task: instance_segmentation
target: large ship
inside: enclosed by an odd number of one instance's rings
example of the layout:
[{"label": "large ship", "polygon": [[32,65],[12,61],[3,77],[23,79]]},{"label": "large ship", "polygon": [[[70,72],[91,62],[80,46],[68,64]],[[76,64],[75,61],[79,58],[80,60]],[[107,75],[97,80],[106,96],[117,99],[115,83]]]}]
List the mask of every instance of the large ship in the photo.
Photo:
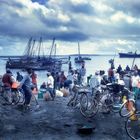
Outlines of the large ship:
[{"label": "large ship", "polygon": [[122,58],[140,58],[140,54],[138,54],[135,52],[136,53],[130,52],[126,53],[119,53],[119,57]]}]

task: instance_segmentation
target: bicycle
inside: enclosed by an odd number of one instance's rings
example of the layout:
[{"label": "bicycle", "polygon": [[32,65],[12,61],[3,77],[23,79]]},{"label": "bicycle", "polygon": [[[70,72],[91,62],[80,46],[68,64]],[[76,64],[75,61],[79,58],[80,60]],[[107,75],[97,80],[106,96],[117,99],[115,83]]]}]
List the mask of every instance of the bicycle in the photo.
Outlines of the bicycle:
[{"label": "bicycle", "polygon": [[121,96],[119,92],[114,91],[113,86],[115,85],[111,84],[107,84],[106,86],[95,87],[95,89],[94,89],[92,94],[90,95],[93,95],[89,98],[88,99],[88,106],[87,104],[86,108],[80,108],[80,110],[83,116],[90,118],[90,117],[94,117],[97,113],[100,110],[98,109],[103,109],[106,113],[111,111],[116,113],[119,112],[119,108],[114,108],[114,106],[120,104],[120,102]]},{"label": "bicycle", "polygon": [[29,105],[26,105],[25,102],[25,96],[23,91],[23,96],[24,100],[23,98],[24,103],[23,101],[22,106],[24,111],[30,110],[31,111],[39,108],[40,106],[37,99],[34,94],[33,92],[33,88],[30,89],[32,89],[30,102]]},{"label": "bicycle", "polygon": [[140,138],[140,111],[137,110],[137,104],[135,100],[133,99],[129,99],[125,100],[125,101],[122,106],[119,113],[120,113],[120,116],[125,117],[127,118],[125,122],[125,128],[126,132],[131,139],[135,140],[139,140]]},{"label": "bicycle", "polygon": [[[80,111],[83,116],[89,118],[95,116],[97,112],[98,108],[97,101],[92,98],[94,93],[96,93],[100,94],[100,91],[98,90],[98,86],[93,89],[92,90],[90,94],[89,93],[89,97],[86,92],[84,92],[86,93],[82,95],[80,101],[81,106],[80,107]],[[88,96],[88,99],[85,98],[87,98]]]},{"label": "bicycle", "polygon": [[8,87],[2,85],[0,88],[1,88],[0,95],[0,101],[2,105],[6,105],[4,104],[8,105],[12,104],[11,93],[11,89],[12,88]]},{"label": "bicycle", "polygon": [[[87,99],[88,101],[87,93],[86,95],[87,91],[87,87],[83,86],[74,85],[73,89],[72,87],[73,96],[72,97],[67,104],[67,106],[71,106],[75,108],[76,106],[81,105],[79,106],[83,105],[84,107],[88,105],[86,104],[84,104],[81,102],[88,103]],[[80,99],[83,97],[84,97],[84,100]]]},{"label": "bicycle", "polygon": [[128,117],[125,123],[125,129],[129,137],[134,140],[140,140],[140,111],[135,113],[134,113]]},{"label": "bicycle", "polygon": [[134,99],[129,99],[125,100],[121,107],[119,111],[120,116],[123,117],[128,117],[134,113],[136,109],[135,110],[136,106],[135,108],[135,103]]}]

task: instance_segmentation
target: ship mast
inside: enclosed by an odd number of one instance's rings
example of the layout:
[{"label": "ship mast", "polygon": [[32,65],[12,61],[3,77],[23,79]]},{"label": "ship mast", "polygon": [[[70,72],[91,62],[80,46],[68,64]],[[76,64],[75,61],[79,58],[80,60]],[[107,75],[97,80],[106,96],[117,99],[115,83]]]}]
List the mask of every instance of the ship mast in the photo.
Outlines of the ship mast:
[{"label": "ship mast", "polygon": [[49,58],[51,58],[52,53],[55,41],[55,38],[53,38],[53,40],[50,53]]}]

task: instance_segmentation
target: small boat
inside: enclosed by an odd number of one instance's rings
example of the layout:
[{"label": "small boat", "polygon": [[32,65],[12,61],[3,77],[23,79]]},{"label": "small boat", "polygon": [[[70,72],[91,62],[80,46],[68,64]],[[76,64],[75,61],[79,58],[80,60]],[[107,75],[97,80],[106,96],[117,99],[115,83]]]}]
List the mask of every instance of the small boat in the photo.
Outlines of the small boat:
[{"label": "small boat", "polygon": [[126,53],[119,53],[119,57],[122,58],[140,58],[140,54],[138,54],[135,52],[136,53],[130,52]]},{"label": "small boat", "polygon": [[78,41],[78,57],[75,57],[74,61],[75,59],[75,63],[81,63],[85,62],[83,58],[81,57],[80,52],[80,46]]},{"label": "small boat", "polygon": [[81,63],[85,62],[83,58],[81,57],[76,57],[75,59],[75,63]]}]

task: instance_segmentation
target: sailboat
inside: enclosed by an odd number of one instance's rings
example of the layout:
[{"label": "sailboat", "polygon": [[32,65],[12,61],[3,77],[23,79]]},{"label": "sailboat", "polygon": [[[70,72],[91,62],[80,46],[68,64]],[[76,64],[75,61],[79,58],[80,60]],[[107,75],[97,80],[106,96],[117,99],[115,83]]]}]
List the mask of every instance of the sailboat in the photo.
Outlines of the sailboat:
[{"label": "sailboat", "polygon": [[[32,44],[32,38],[30,38],[28,42],[27,47],[25,50],[25,54],[22,56],[17,60],[15,60],[9,59],[6,64],[6,68],[19,69],[23,69],[30,68],[34,70],[40,70],[57,71],[61,71],[62,61],[61,59],[55,58],[56,49],[55,52],[54,50],[55,48],[56,47],[55,42],[55,38],[53,38],[53,42],[51,47],[50,54],[49,56],[42,54],[44,55],[41,55],[42,50],[44,54],[44,52],[45,52],[43,48],[42,42],[42,38],[41,37],[38,45],[39,46],[35,46],[35,42],[34,40]],[[53,51],[54,51],[54,55],[53,57],[52,55]]]},{"label": "sailboat", "polygon": [[82,63],[86,61],[84,60],[91,60],[91,58],[89,57],[82,57],[80,53],[80,46],[78,41],[78,57],[75,57],[75,63]]},{"label": "sailboat", "polygon": [[80,54],[80,46],[78,41],[78,57],[75,57],[75,63],[83,63],[84,61],[84,60]]}]

